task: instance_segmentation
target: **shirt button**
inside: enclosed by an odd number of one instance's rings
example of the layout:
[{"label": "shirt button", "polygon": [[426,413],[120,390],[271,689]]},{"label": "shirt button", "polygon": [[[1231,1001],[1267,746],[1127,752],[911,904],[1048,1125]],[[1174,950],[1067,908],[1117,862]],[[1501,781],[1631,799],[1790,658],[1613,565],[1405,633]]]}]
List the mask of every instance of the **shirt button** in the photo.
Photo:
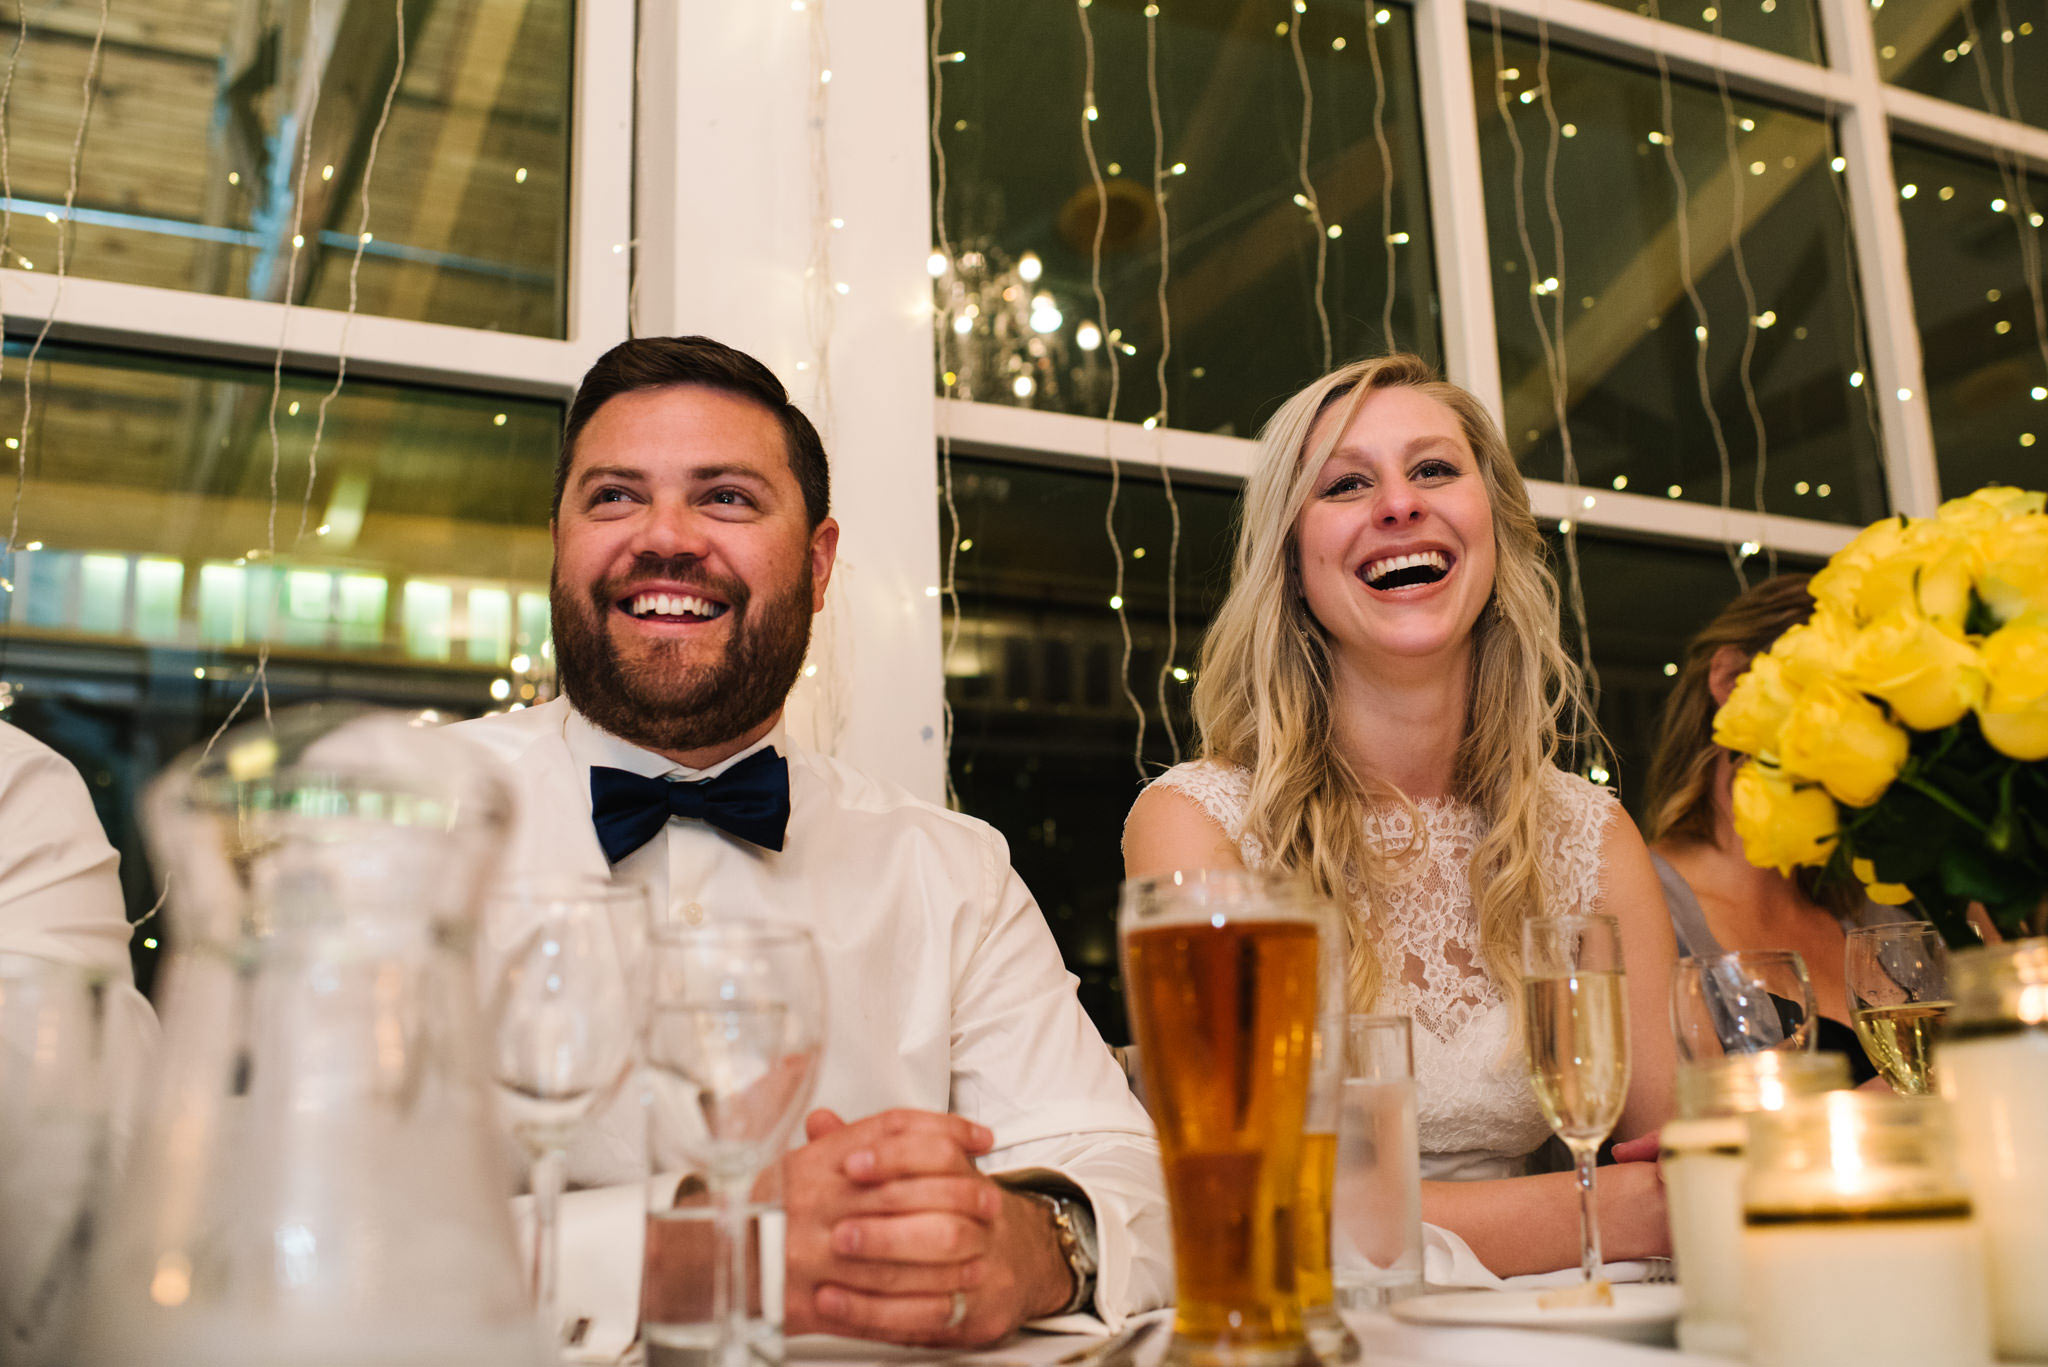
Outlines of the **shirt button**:
[{"label": "shirt button", "polygon": [[706,917],[702,905],[696,902],[690,902],[682,907],[681,915],[686,924],[693,926],[701,925]]}]

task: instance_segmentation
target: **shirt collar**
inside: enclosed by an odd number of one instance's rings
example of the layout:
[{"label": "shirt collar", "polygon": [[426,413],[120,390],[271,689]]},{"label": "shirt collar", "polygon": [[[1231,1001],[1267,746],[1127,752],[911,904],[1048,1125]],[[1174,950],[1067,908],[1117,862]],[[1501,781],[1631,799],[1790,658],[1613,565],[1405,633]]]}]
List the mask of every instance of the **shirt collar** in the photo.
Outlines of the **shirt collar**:
[{"label": "shirt collar", "polygon": [[620,769],[646,777],[671,778],[680,781],[697,781],[717,776],[759,751],[772,747],[787,756],[786,725],[780,716],[768,733],[756,742],[703,770],[680,765],[666,757],[636,745],[595,725],[572,706],[565,727],[565,738],[573,758],[584,767],[604,766]]}]

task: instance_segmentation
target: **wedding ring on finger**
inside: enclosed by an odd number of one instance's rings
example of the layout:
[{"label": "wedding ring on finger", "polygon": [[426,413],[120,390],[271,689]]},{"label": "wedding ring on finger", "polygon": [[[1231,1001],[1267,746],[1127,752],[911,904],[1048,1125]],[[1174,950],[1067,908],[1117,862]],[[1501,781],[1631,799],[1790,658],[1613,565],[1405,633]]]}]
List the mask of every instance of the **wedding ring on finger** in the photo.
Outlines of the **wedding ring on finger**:
[{"label": "wedding ring on finger", "polygon": [[966,1292],[956,1290],[951,1293],[950,1310],[943,1328],[948,1332],[956,1330],[964,1323],[968,1308]]}]

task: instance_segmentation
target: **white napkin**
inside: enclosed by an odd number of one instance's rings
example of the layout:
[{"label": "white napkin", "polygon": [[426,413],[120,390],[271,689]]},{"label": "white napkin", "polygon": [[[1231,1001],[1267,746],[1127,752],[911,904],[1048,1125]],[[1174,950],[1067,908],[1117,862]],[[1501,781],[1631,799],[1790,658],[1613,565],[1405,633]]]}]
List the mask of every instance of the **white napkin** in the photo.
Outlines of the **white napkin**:
[{"label": "white napkin", "polygon": [[[1550,1272],[1501,1277],[1486,1267],[1461,1236],[1446,1228],[1424,1222],[1424,1275],[1427,1286],[1441,1288],[1478,1288],[1541,1289],[1576,1284],[1580,1278],[1580,1268],[1570,1267]],[[1602,1274],[1611,1284],[1643,1280],[1649,1265],[1641,1260],[1604,1263]]]}]

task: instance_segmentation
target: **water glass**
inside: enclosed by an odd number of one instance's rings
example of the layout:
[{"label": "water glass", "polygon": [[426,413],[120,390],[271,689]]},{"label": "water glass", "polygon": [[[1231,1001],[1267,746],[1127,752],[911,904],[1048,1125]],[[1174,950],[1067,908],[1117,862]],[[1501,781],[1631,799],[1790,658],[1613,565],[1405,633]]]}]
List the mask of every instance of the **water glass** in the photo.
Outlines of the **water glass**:
[{"label": "water glass", "polygon": [[1421,1291],[1423,1276],[1418,1122],[1411,1019],[1404,1015],[1352,1015],[1346,1018],[1333,1211],[1334,1273],[1338,1304],[1345,1309],[1378,1307]]},{"label": "water glass", "polygon": [[[824,987],[822,966],[811,934],[800,926],[761,922],[713,923],[693,929],[661,927],[650,942],[652,1011],[647,1044],[651,1178],[642,1324],[651,1367],[750,1367],[784,1360],[781,1330],[782,1214],[772,1172],[809,1100],[823,1051]],[[691,1287],[709,1287],[709,1296],[698,1304]],[[677,1167],[694,1174],[677,1186]]]},{"label": "water glass", "polygon": [[1790,950],[1742,950],[1680,959],[1673,969],[1671,1017],[1680,1062],[1698,1062],[1729,1055],[1774,1050],[1809,1051],[1814,1048],[1817,1028],[1816,999],[1802,956]]}]

